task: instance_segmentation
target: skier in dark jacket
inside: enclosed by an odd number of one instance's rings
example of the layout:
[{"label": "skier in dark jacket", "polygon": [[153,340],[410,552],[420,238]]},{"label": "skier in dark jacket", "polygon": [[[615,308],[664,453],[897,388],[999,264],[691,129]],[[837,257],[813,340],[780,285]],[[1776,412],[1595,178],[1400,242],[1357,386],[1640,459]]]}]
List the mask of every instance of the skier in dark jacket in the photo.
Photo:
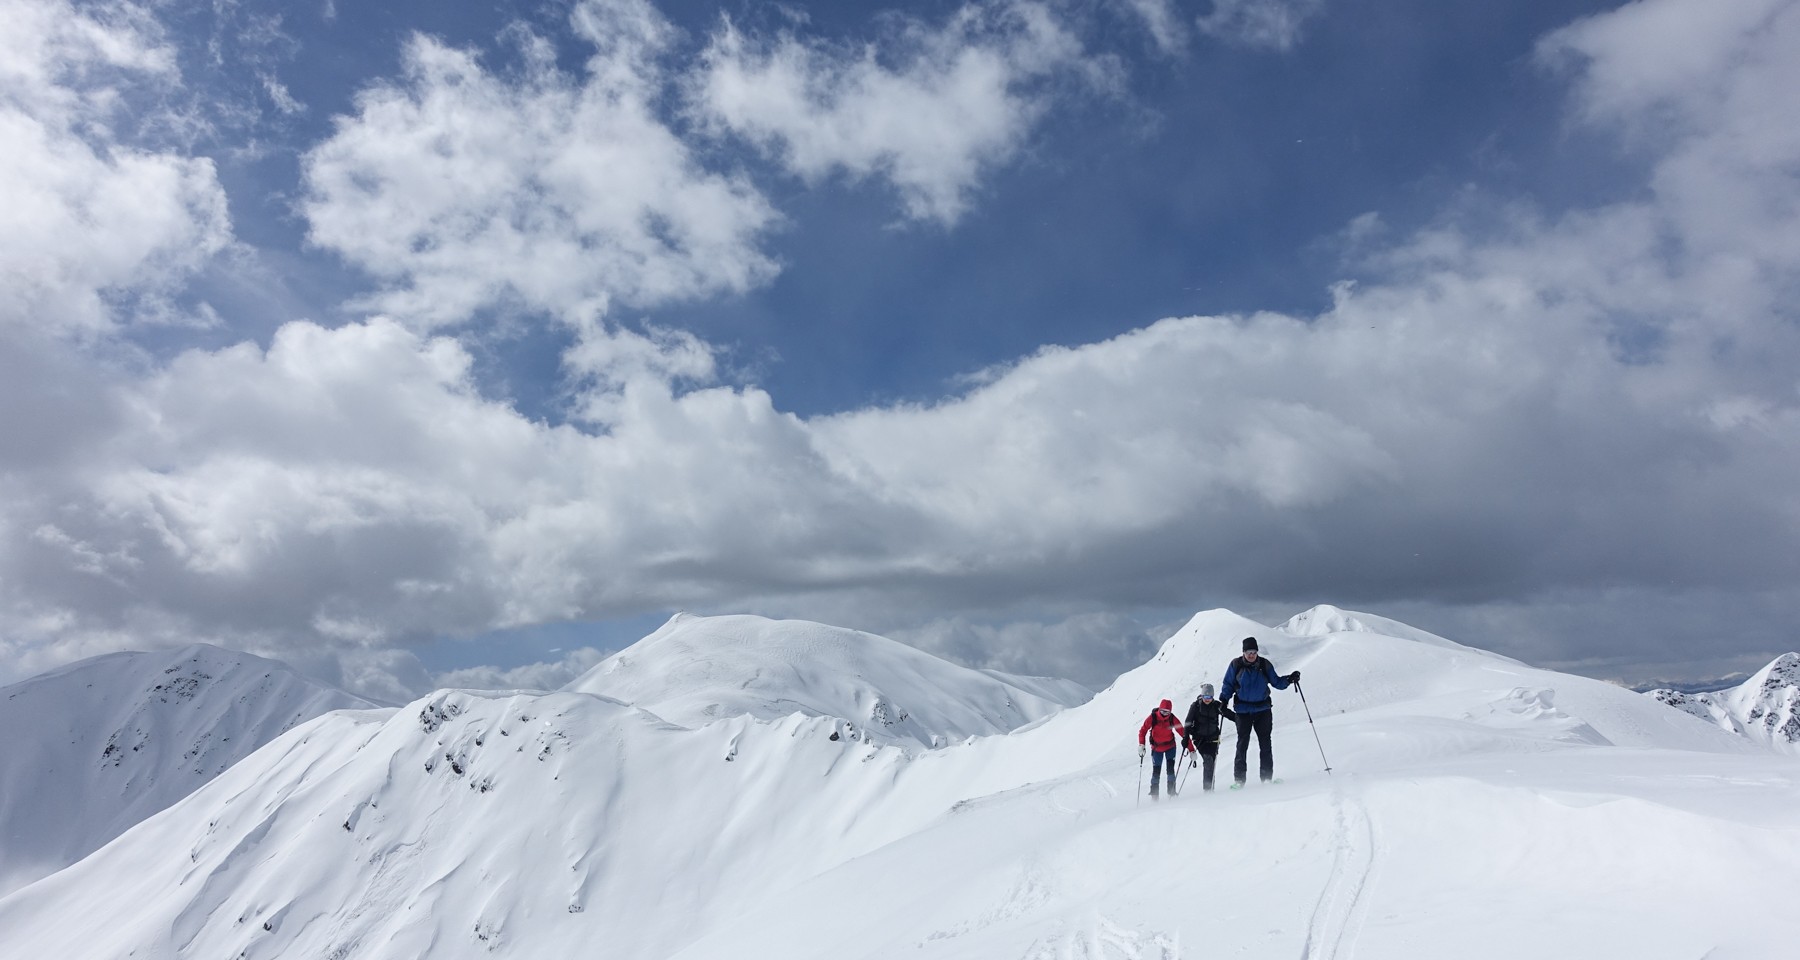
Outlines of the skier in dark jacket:
[{"label": "skier in dark jacket", "polygon": [[1265,782],[1273,779],[1273,759],[1270,741],[1272,718],[1271,688],[1285,689],[1300,678],[1298,670],[1284,676],[1277,675],[1271,663],[1260,656],[1256,639],[1249,636],[1243,640],[1243,653],[1226,667],[1219,700],[1229,704],[1235,699],[1237,739],[1233,770],[1234,782],[1232,789],[1240,789],[1247,779],[1247,754],[1250,735],[1254,733],[1258,742],[1260,779]]},{"label": "skier in dark jacket", "polygon": [[1163,699],[1142,724],[1139,733],[1139,746],[1140,760],[1144,756],[1146,735],[1153,750],[1150,796],[1155,801],[1158,797],[1159,780],[1165,764],[1167,769],[1168,791],[1170,796],[1176,795],[1176,746],[1186,740],[1182,724],[1173,714],[1171,700]]},{"label": "skier in dark jacket", "polygon": [[[1189,738],[1188,745],[1203,763],[1202,782],[1204,791],[1213,791],[1215,768],[1221,736],[1222,717],[1236,720],[1238,715],[1221,701],[1214,698],[1214,686],[1209,683],[1201,686],[1198,698],[1192,704],[1186,718],[1185,728]],[[1190,766],[1196,762],[1190,758]]]}]

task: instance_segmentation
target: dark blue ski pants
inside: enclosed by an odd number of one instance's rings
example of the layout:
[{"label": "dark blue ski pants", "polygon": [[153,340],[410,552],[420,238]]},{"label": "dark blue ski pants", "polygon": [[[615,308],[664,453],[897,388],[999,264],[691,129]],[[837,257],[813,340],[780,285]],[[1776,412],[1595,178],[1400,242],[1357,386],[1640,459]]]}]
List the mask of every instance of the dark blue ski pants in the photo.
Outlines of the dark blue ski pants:
[{"label": "dark blue ski pants", "polygon": [[1237,739],[1233,769],[1234,781],[1240,784],[1245,782],[1247,774],[1247,754],[1252,734],[1256,738],[1259,754],[1259,772],[1261,781],[1267,781],[1273,778],[1273,757],[1271,748],[1272,710],[1268,709],[1252,712],[1246,712],[1240,709],[1237,713]]},{"label": "dark blue ski pants", "polygon": [[1158,794],[1159,778],[1166,765],[1167,771],[1167,776],[1170,788],[1169,793],[1174,795],[1176,782],[1176,761],[1177,751],[1173,746],[1165,751],[1152,751],[1151,756],[1151,792],[1153,796]]}]

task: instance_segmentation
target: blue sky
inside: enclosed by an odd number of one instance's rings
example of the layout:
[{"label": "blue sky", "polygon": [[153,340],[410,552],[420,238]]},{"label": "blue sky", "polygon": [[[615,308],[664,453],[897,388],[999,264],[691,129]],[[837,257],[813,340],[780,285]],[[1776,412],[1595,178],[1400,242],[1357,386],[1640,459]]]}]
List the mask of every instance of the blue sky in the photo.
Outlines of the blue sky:
[{"label": "blue sky", "polygon": [[[790,410],[807,416],[895,399],[930,401],[972,370],[1010,361],[1047,343],[1077,345],[1135,329],[1148,317],[1251,310],[1315,311],[1329,305],[1328,285],[1347,274],[1334,237],[1356,216],[1376,210],[1401,229],[1427,220],[1473,183],[1558,206],[1590,202],[1617,190],[1613,144],[1570,130],[1555,78],[1532,62],[1536,39],[1580,12],[1606,9],[1606,4],[1485,5],[1468,9],[1415,2],[1324,5],[1310,15],[1290,48],[1196,37],[1182,54],[1161,55],[1124,6],[1084,11],[1086,26],[1107,38],[1121,74],[1116,90],[1078,91],[1041,119],[1009,162],[994,165],[973,188],[979,200],[952,225],[904,220],[890,184],[838,176],[808,188],[739,143],[707,144],[721,164],[751,169],[788,220],[764,245],[783,267],[771,281],[736,296],[670,304],[645,316],[692,330],[729,350]],[[360,285],[332,255],[303,245],[304,227],[290,211],[299,153],[324,136],[366,83],[396,73],[400,47],[415,30],[479,51],[499,69],[516,58],[501,34],[522,21],[557,41],[565,68],[576,69],[589,48],[566,31],[567,4],[502,5],[492,8],[399,4],[377,10],[287,11],[278,76],[308,110],[278,123],[279,141],[265,157],[226,164],[238,236],[305,257],[316,290],[304,290],[304,316],[330,316]],[[790,10],[670,3],[658,8],[687,34],[682,50],[691,57],[724,17],[779,29],[804,11],[808,36],[849,44],[873,42],[892,32],[874,10],[834,5]],[[561,337],[551,330],[545,342],[521,336],[494,345],[504,356],[490,374],[535,415],[559,416],[552,396]],[[884,11],[941,22],[959,6],[920,4]],[[257,17],[252,5],[198,17],[241,24]],[[250,311],[280,317],[296,308],[285,303]]]},{"label": "blue sky", "polygon": [[603,0],[538,4],[150,4],[1,0],[15,36],[0,46],[0,121],[8,131],[0,389],[0,680],[94,653],[202,639],[284,657],[368,694],[401,697],[441,679],[548,682],[684,610],[808,617],[887,634],[975,665],[1104,681],[1141,659],[1169,623],[1216,604],[1275,622],[1316,602],[1362,608],[1544,664],[1621,679],[1702,678],[1755,667],[1795,643],[1785,614],[1800,597],[1800,429],[1795,294],[1800,288],[1800,111],[1772,91],[1794,88],[1800,13],[1781,0],[1448,4],[1409,0],[1145,0],[778,6]]}]

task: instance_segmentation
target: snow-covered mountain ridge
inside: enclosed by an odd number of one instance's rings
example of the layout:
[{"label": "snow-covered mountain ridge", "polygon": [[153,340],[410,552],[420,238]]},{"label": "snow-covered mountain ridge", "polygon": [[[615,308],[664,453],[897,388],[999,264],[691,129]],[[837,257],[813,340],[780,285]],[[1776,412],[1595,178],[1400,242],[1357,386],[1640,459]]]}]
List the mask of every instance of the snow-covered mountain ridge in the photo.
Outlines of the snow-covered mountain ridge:
[{"label": "snow-covered mountain ridge", "polygon": [[1660,702],[1786,753],[1800,754],[1800,654],[1789,652],[1781,655],[1741,684],[1731,689],[1704,693],[1689,693],[1668,689],[1653,690],[1647,694]]},{"label": "snow-covered mountain ridge", "polygon": [[1000,734],[1046,717],[1091,695],[1072,683],[967,669],[879,635],[804,621],[777,621],[749,615],[706,617],[678,614],[651,635],[609,657],[562,689],[603,696],[629,703],[678,724],[691,727],[743,714],[769,721],[795,713],[844,720],[843,735],[936,746],[974,736]]},{"label": "snow-covered mountain ridge", "polygon": [[[834,738],[844,720],[798,712],[767,720],[747,713],[688,726],[606,696],[442,691],[398,711],[332,713],[294,730],[85,860],[0,901],[0,945],[8,955],[71,958],[555,958],[595,954],[628,958],[835,960],[842,957],[1011,958],[1258,956],[1518,959],[1554,943],[1557,955],[1646,958],[1785,957],[1800,928],[1789,916],[1800,879],[1762,866],[1800,858],[1800,768],[1732,734],[1614,685],[1546,671],[1430,636],[1395,636],[1375,618],[1318,608],[1290,633],[1219,610],[1198,614],[1150,659],[1086,702],[1012,731],[925,750],[900,740]],[[1280,671],[1301,670],[1314,725],[1291,690],[1276,694],[1275,756],[1283,784],[1184,796],[1156,805],[1139,800],[1138,722],[1161,697],[1186,705],[1200,682],[1214,682],[1249,634]]]},{"label": "snow-covered mountain ridge", "polygon": [[309,680],[277,662],[200,643],[174,651],[114,654],[81,661],[0,690],[0,729],[8,732],[7,748],[0,755],[0,895],[75,862],[140,821],[184,797],[282,733],[331,710],[373,706],[359,698]]}]

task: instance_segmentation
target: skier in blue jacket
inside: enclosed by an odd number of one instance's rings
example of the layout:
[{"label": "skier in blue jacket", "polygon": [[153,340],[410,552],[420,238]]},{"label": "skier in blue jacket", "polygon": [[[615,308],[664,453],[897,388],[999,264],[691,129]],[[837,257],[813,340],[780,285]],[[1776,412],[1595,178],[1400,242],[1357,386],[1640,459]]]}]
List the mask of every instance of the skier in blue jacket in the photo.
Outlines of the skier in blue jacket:
[{"label": "skier in blue jacket", "polygon": [[1250,736],[1254,733],[1258,744],[1260,780],[1267,782],[1273,778],[1273,759],[1270,740],[1272,727],[1272,706],[1270,688],[1285,689],[1300,678],[1298,670],[1284,676],[1277,675],[1271,663],[1260,656],[1256,638],[1248,637],[1243,640],[1241,656],[1233,660],[1225,671],[1219,700],[1230,705],[1235,695],[1237,738],[1233,769],[1234,782],[1231,789],[1241,789],[1247,779],[1247,758]]}]

